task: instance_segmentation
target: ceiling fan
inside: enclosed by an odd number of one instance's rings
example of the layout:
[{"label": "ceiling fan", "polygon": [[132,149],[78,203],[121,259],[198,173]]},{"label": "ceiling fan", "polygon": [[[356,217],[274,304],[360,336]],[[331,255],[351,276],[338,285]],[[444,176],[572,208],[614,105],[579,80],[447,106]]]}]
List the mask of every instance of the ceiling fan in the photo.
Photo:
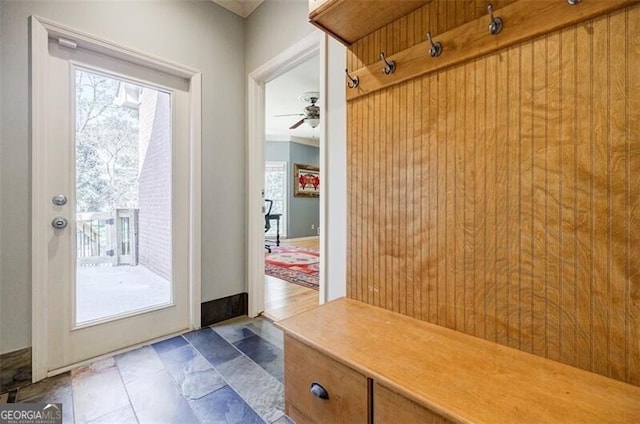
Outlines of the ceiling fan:
[{"label": "ceiling fan", "polygon": [[312,128],[316,128],[319,124],[320,118],[320,108],[316,104],[319,99],[319,92],[304,92],[299,98],[303,103],[311,103],[304,108],[304,113],[294,114],[275,115],[276,117],[291,116],[302,116],[304,117],[289,127],[289,129],[296,129],[305,122]]}]

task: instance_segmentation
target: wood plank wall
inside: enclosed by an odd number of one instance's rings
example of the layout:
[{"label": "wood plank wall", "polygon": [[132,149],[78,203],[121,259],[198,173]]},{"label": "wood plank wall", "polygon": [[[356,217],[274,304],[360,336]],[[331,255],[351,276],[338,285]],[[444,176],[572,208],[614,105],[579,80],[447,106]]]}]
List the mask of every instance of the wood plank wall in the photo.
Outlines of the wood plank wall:
[{"label": "wood plank wall", "polygon": [[[425,76],[348,102],[348,173],[349,187],[348,296],[352,298],[640,386],[640,7],[634,6],[431,75]],[[486,14],[486,1],[437,0],[354,44],[348,54],[349,70],[378,61],[379,51],[391,54],[421,41],[429,28],[435,34]],[[496,10],[509,2],[493,0]]]}]

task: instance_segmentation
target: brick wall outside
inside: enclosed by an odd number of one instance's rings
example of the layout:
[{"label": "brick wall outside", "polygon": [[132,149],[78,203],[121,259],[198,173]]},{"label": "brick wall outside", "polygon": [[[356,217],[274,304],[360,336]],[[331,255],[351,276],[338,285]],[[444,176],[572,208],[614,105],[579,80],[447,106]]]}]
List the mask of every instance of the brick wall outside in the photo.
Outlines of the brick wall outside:
[{"label": "brick wall outside", "polygon": [[144,88],[141,93],[139,143],[140,141],[140,166],[138,204],[139,208],[138,233],[138,251],[139,263],[166,279],[171,281],[171,140],[171,124],[170,95],[150,89]]}]

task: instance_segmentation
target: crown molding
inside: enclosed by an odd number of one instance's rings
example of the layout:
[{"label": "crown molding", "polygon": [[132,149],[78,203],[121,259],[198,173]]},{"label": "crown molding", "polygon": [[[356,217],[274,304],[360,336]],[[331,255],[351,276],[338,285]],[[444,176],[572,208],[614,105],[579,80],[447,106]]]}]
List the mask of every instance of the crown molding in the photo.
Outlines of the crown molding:
[{"label": "crown molding", "polygon": [[234,13],[244,18],[246,18],[265,0],[212,0],[213,2]]}]

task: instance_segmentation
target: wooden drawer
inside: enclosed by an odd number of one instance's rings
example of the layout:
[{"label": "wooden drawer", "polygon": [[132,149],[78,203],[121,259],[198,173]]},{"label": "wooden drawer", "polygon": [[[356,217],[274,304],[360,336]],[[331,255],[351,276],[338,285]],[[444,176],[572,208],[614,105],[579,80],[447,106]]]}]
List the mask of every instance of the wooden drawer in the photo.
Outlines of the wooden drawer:
[{"label": "wooden drawer", "polygon": [[399,423],[408,424],[450,424],[454,422],[407,399],[376,383],[374,387],[374,423],[378,424],[383,423],[395,424]]},{"label": "wooden drawer", "polygon": [[[285,397],[287,412],[298,424],[309,423],[336,423],[341,422],[368,424],[368,401],[369,397],[368,382],[366,377],[339,363],[327,357],[321,353],[285,334]],[[328,393],[327,401],[311,394],[311,386],[314,382],[320,384]]]}]

